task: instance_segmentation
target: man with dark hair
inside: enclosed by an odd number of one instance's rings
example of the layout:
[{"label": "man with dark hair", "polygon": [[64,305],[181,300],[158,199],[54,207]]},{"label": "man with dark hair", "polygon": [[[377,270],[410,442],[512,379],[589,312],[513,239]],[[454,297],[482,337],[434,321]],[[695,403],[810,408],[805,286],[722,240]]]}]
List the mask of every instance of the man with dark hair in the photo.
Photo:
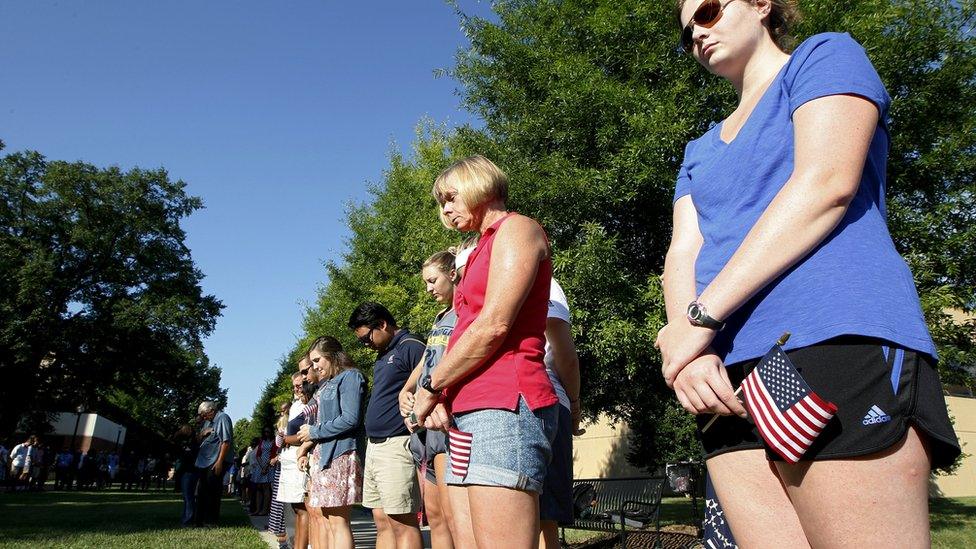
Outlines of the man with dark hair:
[{"label": "man with dark hair", "polygon": [[373,302],[363,302],[350,315],[349,326],[362,344],[378,352],[373,371],[373,388],[366,412],[365,427],[368,440],[364,469],[363,506],[371,508],[377,528],[377,547],[420,548],[422,544],[417,518],[420,501],[419,489],[413,457],[409,449],[409,433],[399,411],[398,394],[413,369],[423,357],[425,346],[418,337],[398,327],[392,315],[383,305]]}]

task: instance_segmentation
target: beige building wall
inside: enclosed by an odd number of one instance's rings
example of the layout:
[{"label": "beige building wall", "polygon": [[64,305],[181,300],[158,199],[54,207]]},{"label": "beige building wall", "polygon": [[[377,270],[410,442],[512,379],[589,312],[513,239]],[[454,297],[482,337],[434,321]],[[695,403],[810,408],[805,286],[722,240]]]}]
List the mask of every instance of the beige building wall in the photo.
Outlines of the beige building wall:
[{"label": "beige building wall", "polygon": [[630,447],[628,437],[629,428],[625,422],[613,422],[606,414],[601,414],[595,422],[582,425],[587,430],[582,436],[573,438],[573,478],[611,478],[635,476],[646,476],[647,472],[629,465],[626,460]]},{"label": "beige building wall", "polygon": [[963,397],[947,396],[946,400],[950,415],[955,420],[954,427],[964,454],[969,454],[952,476],[940,475],[934,478],[935,490],[935,495],[950,497],[961,497],[976,496],[976,399]]}]

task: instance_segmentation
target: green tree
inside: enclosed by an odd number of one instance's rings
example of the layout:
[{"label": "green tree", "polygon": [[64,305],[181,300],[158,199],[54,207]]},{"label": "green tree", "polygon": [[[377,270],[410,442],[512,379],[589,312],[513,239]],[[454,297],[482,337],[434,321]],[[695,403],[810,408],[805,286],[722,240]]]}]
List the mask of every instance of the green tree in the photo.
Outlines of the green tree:
[{"label": "green tree", "polygon": [[203,294],[200,285],[202,275],[193,262],[179,221],[203,205],[199,199],[186,194],[183,181],[171,181],[164,170],[100,168],[81,162],[49,161],[36,152],[12,153],[0,159],[0,375],[11,388],[0,401],[0,432],[10,432],[19,415],[29,410],[58,411],[82,404],[94,410],[104,400],[131,412],[138,421],[165,433],[194,416],[196,403],[205,398],[225,403],[225,391],[219,387],[219,372],[203,354],[201,339],[211,332],[223,305],[213,296]]}]

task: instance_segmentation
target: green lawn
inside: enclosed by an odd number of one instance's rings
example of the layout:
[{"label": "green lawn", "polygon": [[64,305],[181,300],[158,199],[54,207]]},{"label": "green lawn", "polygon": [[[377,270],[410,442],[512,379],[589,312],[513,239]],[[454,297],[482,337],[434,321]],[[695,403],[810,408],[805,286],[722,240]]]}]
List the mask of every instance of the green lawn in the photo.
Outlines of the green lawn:
[{"label": "green lawn", "polygon": [[[976,497],[965,498],[944,498],[930,501],[930,516],[933,547],[941,549],[968,549],[976,547]],[[662,525],[692,523],[690,499],[682,498],[666,498],[662,501],[661,518]],[[569,543],[580,543],[604,533],[566,529],[566,538]]]},{"label": "green lawn", "polygon": [[0,547],[114,548],[201,547],[223,547],[263,549],[267,548],[235,499],[224,499],[221,508],[221,527],[208,529],[188,529],[178,528],[183,503],[178,494],[171,491],[149,492],[121,492],[113,490],[101,492],[0,493]]},{"label": "green lawn", "polygon": [[943,498],[930,502],[930,518],[932,534],[933,547],[942,548],[953,548],[968,549],[976,546],[976,497],[968,497],[964,498]]}]

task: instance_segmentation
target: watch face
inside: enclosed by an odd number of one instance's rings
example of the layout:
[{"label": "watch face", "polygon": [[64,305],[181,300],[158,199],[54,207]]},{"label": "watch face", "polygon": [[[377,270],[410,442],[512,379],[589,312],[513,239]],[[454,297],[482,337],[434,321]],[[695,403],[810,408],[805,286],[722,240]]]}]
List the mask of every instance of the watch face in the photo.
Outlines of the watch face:
[{"label": "watch face", "polygon": [[700,320],[701,316],[701,309],[697,304],[693,303],[688,307],[688,317],[693,320]]}]

